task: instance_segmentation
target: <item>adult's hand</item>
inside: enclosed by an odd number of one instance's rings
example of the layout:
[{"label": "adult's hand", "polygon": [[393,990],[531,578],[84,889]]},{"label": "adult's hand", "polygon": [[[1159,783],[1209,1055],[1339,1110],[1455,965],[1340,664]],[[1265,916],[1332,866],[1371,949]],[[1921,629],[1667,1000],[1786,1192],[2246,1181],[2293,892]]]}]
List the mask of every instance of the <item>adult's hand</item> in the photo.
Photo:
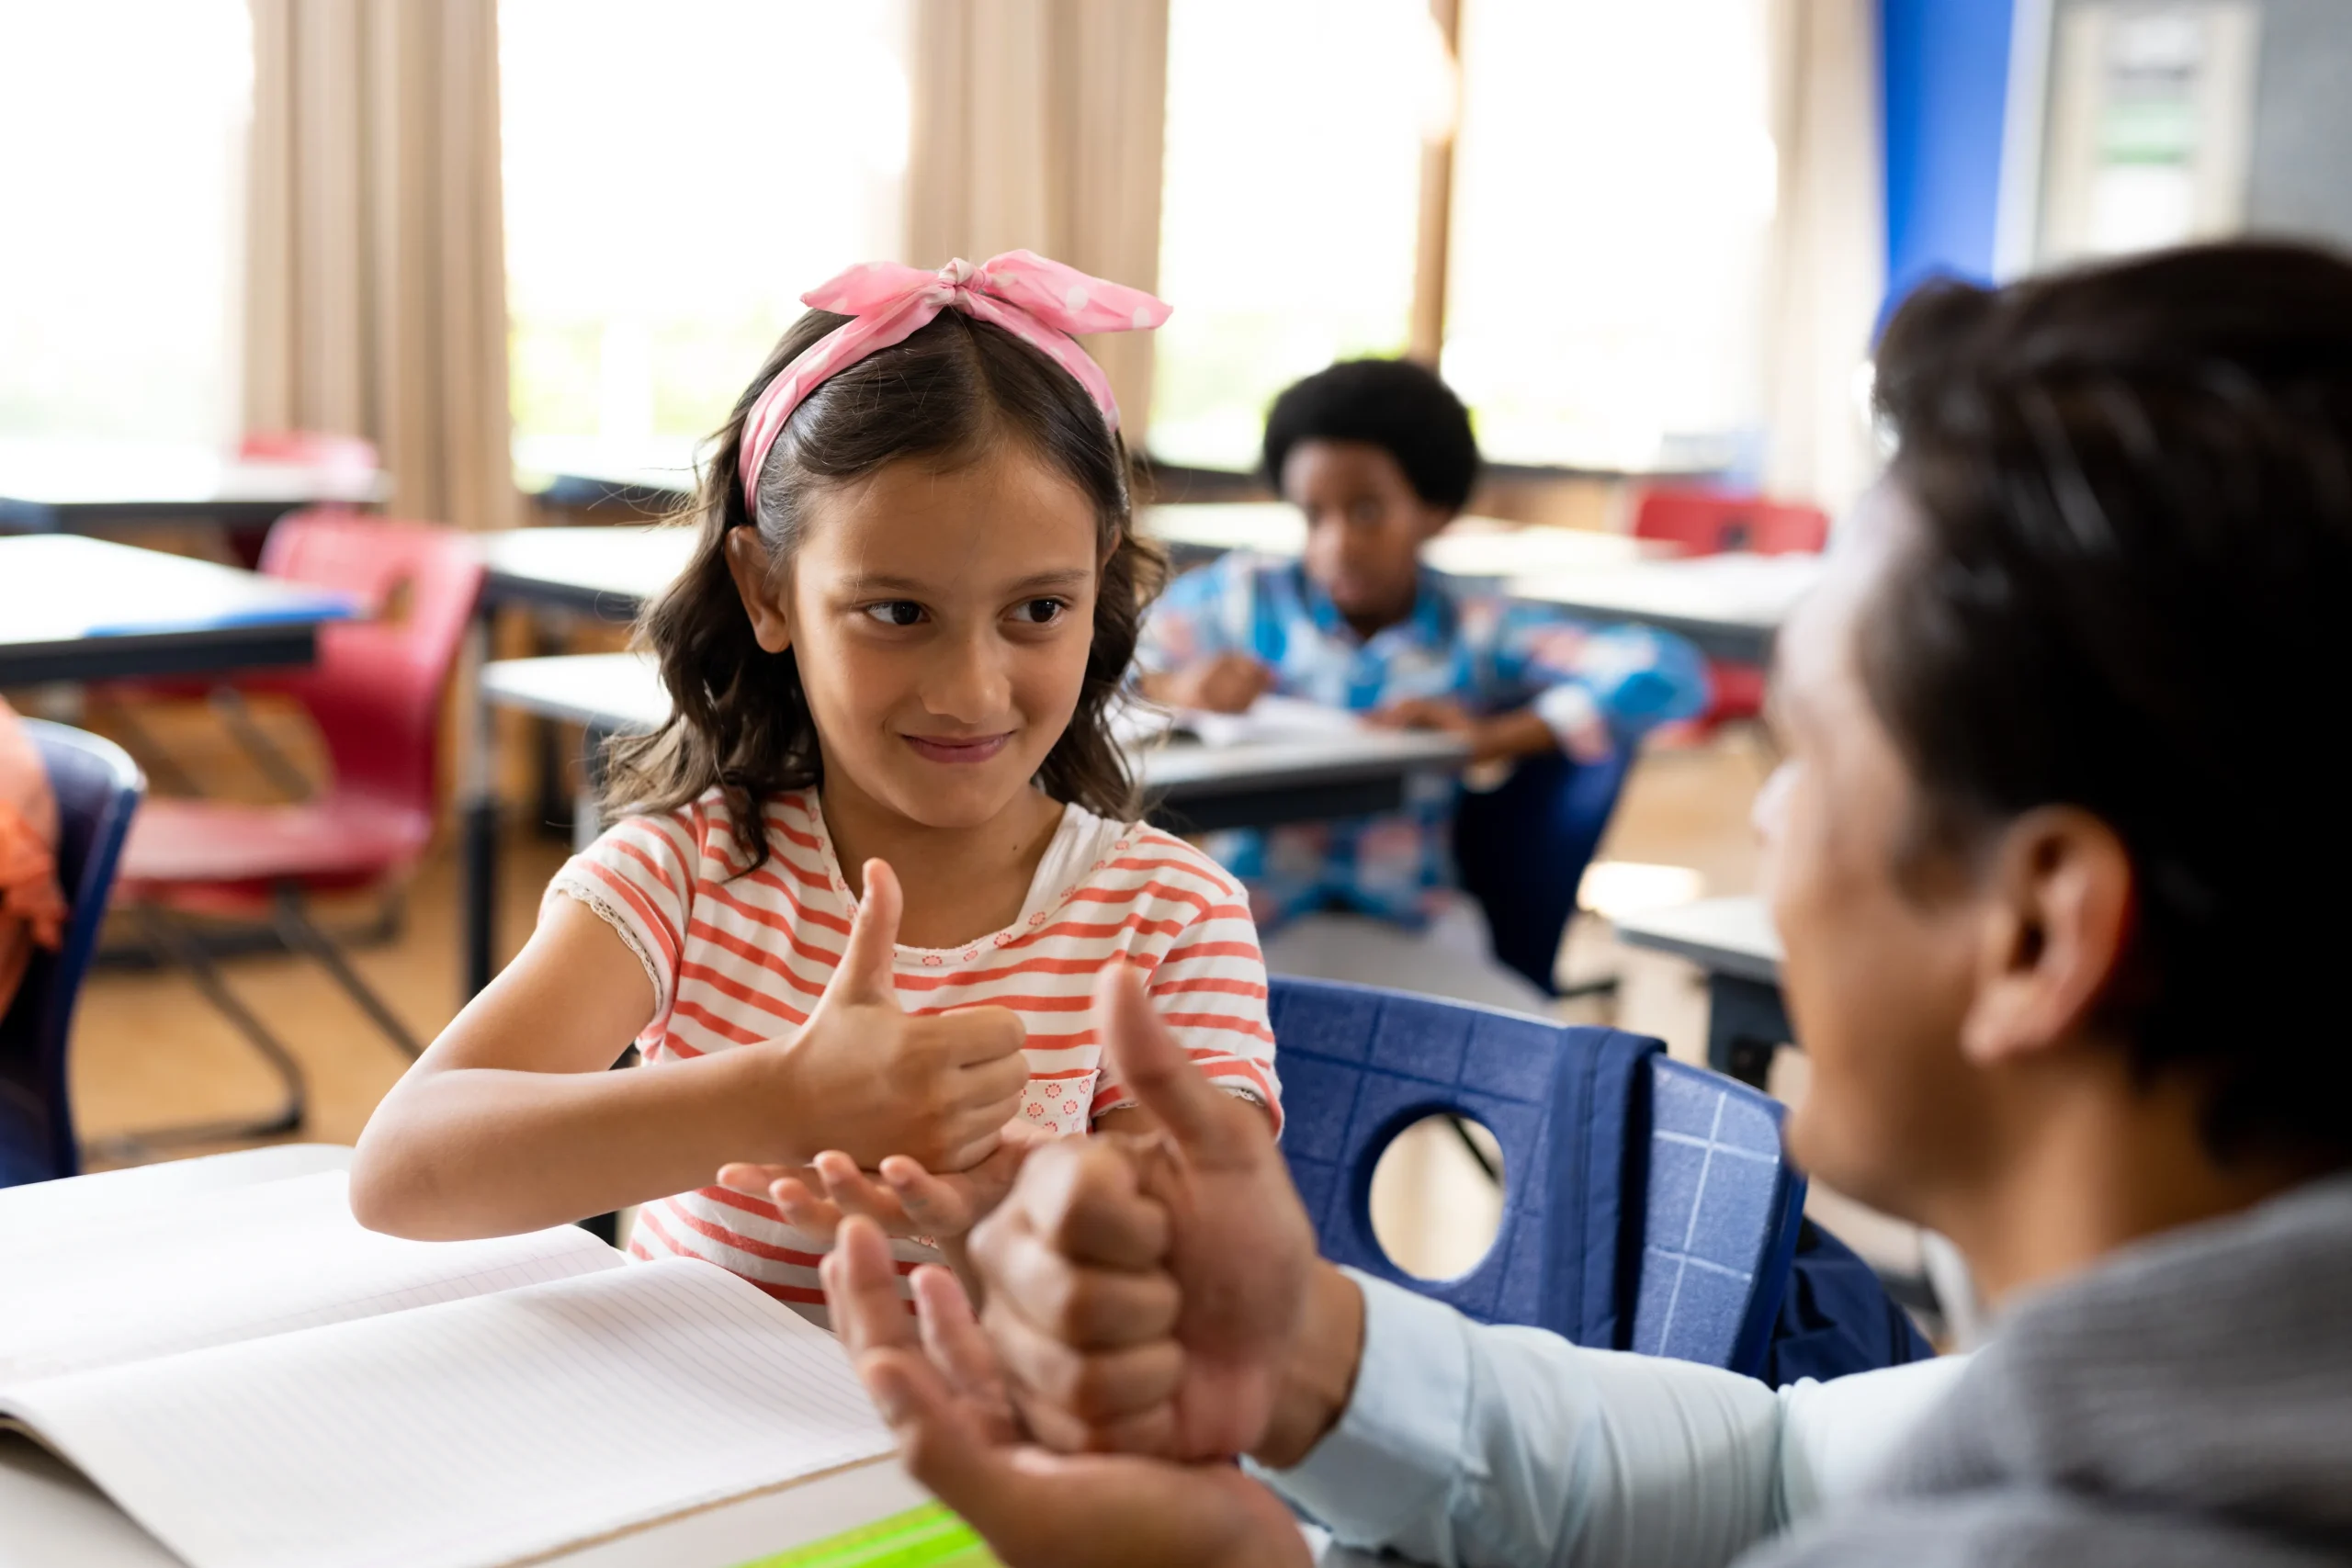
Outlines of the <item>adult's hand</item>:
[{"label": "adult's hand", "polygon": [[[1057,1448],[1151,1450],[1191,1461],[1275,1448],[1286,1459],[1326,1427],[1347,1393],[1361,1333],[1361,1299],[1351,1283],[1317,1261],[1313,1232],[1261,1113],[1209,1085],[1160,1020],[1132,969],[1114,964],[1095,990],[1095,1022],[1118,1076],[1163,1129],[1153,1140],[1074,1139],[1035,1152],[1005,1203],[973,1233],[973,1260],[987,1286],[983,1325],[999,1354],[1017,1404],[1040,1439]],[[1180,1372],[1161,1397],[1136,1370],[1153,1347],[1170,1337],[1182,1352]],[[1309,1325],[1313,1339],[1345,1363],[1315,1374],[1319,1400],[1298,1401]],[[1157,1283],[1164,1277],[1175,1286],[1179,1303],[1170,1322]]]},{"label": "adult's hand", "polygon": [[1077,1568],[1117,1564],[1148,1568],[1299,1568],[1311,1561],[1303,1537],[1286,1507],[1229,1464],[1183,1465],[1136,1457],[1058,1454],[1023,1442],[999,1368],[954,1276],[933,1265],[915,1271],[918,1320],[910,1323],[896,1292],[894,1269],[878,1226],[854,1215],[840,1226],[839,1244],[820,1266],[829,1304],[853,1363],[895,1434],[908,1472],[968,1522],[1010,1568]]}]

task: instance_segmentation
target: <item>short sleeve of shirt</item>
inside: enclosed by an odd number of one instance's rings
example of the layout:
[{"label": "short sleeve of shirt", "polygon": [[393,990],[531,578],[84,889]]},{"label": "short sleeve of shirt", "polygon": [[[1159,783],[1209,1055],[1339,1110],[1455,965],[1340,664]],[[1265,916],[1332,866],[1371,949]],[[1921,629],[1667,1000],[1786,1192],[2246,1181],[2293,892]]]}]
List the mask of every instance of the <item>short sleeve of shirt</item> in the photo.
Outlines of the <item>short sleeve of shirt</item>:
[{"label": "short sleeve of shirt", "polygon": [[1482,696],[1498,710],[1532,703],[1572,755],[1605,756],[1616,737],[1637,736],[1658,725],[1694,716],[1705,706],[1709,686],[1703,660],[1684,638],[1637,625],[1592,625],[1532,604],[1484,605],[1490,650],[1484,663],[1495,686]]},{"label": "short sleeve of shirt", "polygon": [[[1199,863],[1200,874],[1183,880],[1198,897],[1185,901],[1192,913],[1176,933],[1147,981],[1148,996],[1196,1068],[1220,1089],[1263,1105],[1279,1131],[1283,1115],[1273,1040],[1268,1018],[1266,970],[1244,892],[1198,851],[1165,835],[1153,835],[1166,848]],[[1091,1118],[1136,1103],[1128,1088],[1117,1080],[1106,1056],[1090,1114]]]},{"label": "short sleeve of shirt", "polygon": [[1176,578],[1148,610],[1138,638],[1136,664],[1142,672],[1163,673],[1244,646],[1233,632],[1237,613],[1246,620],[1251,577],[1242,552],[1234,552]]},{"label": "short sleeve of shirt", "polygon": [[650,1029],[665,1023],[673,1005],[700,844],[698,805],[667,813],[628,818],[611,828],[564,864],[550,883],[547,897],[565,896],[579,899],[611,926],[639,960],[654,988],[656,999]]}]

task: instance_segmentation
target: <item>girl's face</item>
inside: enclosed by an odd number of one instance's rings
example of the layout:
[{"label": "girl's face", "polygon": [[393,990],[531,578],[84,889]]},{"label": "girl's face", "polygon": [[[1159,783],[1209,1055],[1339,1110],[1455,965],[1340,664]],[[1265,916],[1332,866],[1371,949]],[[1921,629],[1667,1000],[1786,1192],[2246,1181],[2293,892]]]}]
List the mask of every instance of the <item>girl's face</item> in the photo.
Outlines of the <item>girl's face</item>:
[{"label": "girl's face", "polygon": [[1017,800],[1069,724],[1084,683],[1101,565],[1094,508],[1080,487],[1027,451],[1012,448],[948,469],[906,460],[811,499],[803,536],[780,592],[763,594],[739,568],[738,580],[761,647],[772,652],[792,648],[820,738],[828,792],[846,789],[926,828],[978,828]]}]

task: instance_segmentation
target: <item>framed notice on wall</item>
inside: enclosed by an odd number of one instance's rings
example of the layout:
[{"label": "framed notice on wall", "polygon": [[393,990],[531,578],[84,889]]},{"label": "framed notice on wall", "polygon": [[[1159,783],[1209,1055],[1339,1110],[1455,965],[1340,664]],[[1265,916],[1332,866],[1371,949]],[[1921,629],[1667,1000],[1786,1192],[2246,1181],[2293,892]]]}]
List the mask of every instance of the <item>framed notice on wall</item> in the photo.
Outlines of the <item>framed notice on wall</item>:
[{"label": "framed notice on wall", "polygon": [[2239,233],[2245,226],[2261,26],[2257,0],[2060,0],[2049,15],[2046,93],[2030,258],[2039,266]]}]

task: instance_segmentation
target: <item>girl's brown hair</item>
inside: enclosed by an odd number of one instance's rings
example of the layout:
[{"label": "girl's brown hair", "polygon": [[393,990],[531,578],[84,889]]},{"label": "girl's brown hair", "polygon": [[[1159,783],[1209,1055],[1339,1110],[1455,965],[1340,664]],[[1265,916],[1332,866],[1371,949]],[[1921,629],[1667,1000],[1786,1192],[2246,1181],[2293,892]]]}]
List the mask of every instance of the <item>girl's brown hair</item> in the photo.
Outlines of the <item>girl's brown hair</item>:
[{"label": "girl's brown hair", "polygon": [[1134,654],[1143,607],[1165,580],[1164,557],[1134,531],[1127,452],[1081,385],[1036,350],[994,326],[946,310],[899,344],[860,360],[824,381],[791,415],[760,473],[755,522],[738,474],[744,421],[763,389],[795,359],[849,318],[811,310],[787,329],[714,440],[697,496],[677,521],[702,531],[690,565],[639,618],[638,640],[653,652],[673,704],[671,717],[650,735],[616,739],[607,749],[606,809],[611,816],[672,811],[718,787],[752,870],[769,858],[764,833],[750,829],[765,796],[822,784],[822,754],[792,649],[774,655],[760,649],[727,564],[725,540],[735,527],[756,526],[779,587],[805,530],[810,498],[906,459],[953,468],[1006,442],[1020,444],[1079,486],[1095,507],[1100,551],[1106,552],[1081,694],[1069,725],[1043,761],[1037,782],[1053,797],[1120,820],[1134,810],[1135,786],[1107,716]]}]

